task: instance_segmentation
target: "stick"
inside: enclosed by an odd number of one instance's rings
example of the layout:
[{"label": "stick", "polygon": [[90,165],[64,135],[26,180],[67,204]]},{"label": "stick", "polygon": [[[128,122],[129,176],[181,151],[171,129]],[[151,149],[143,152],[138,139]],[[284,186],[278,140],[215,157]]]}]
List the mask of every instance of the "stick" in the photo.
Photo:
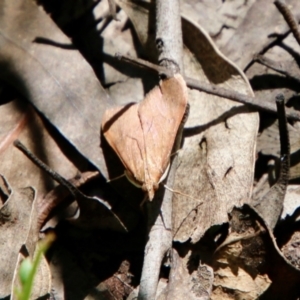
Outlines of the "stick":
[{"label": "stick", "polygon": [[284,1],[280,0],[276,0],[274,3],[277,8],[280,12],[284,18],[286,22],[290,28],[295,38],[299,45],[300,45],[300,33],[298,29],[298,24],[295,18],[290,10]]},{"label": "stick", "polygon": [[259,63],[277,72],[297,81],[300,82],[300,76],[298,75],[299,71],[299,69],[295,70],[295,72],[292,71],[294,71],[293,68],[291,68],[280,62],[274,61],[262,55],[258,55],[254,57],[254,61]]},{"label": "stick", "polygon": [[97,197],[90,197],[84,194],[78,189],[70,182],[64,178],[59,174],[50,168],[39,159],[24,146],[19,140],[15,140],[14,142],[14,146],[16,147],[22,152],[37,166],[46,172],[51,178],[59,183],[69,190],[70,193],[75,197],[78,202],[79,206],[86,201],[96,201],[100,203],[101,203],[108,213],[112,214],[113,216],[119,223],[124,230],[127,231],[126,227],[118,217],[112,210],[112,209],[111,205],[107,202]]},{"label": "stick", "polygon": [[[229,90],[212,84],[208,84],[188,77],[184,77],[185,80],[188,87],[192,89],[196,89],[207,93],[232,100],[241,103],[251,106],[256,109],[267,111],[271,113],[277,114],[277,109],[275,103],[271,100],[266,99],[262,99],[255,97],[251,97],[244,94],[239,93],[233,90]],[[139,58],[135,58],[128,56],[122,55],[118,53],[116,56],[119,59],[138,66],[140,67],[147,68],[152,71],[157,72],[160,74],[163,74],[167,77],[172,76],[172,73],[164,67],[156,65],[147,61],[143,60]],[[300,113],[291,109],[286,108],[286,118],[293,120],[300,121]]]},{"label": "stick", "polygon": [[284,99],[283,95],[279,95],[276,97],[276,101],[278,112],[279,130],[281,149],[281,154],[280,173],[279,177],[277,181],[258,203],[254,206],[263,218],[272,231],[274,229],[277,222],[280,217],[282,211],[284,199],[289,179],[290,155],[290,147],[288,131],[285,110]]},{"label": "stick", "polygon": [[[145,299],[155,299],[161,266],[163,259],[168,251],[172,246],[172,192],[165,189],[163,192],[163,199],[158,197],[162,195],[157,192],[158,196],[154,201],[146,203],[148,218],[148,225],[149,235],[146,247],[138,297],[139,300]],[[164,68],[164,74],[168,73],[170,76],[182,69],[182,50],[183,44],[182,40],[181,23],[179,0],[156,0],[156,41],[159,54],[159,59],[160,67],[158,68],[160,73],[162,65]],[[173,186],[177,164],[177,156],[172,160],[167,182],[167,186]],[[180,144],[183,129],[182,125],[177,134],[175,143],[176,147],[172,152],[176,152]]]}]

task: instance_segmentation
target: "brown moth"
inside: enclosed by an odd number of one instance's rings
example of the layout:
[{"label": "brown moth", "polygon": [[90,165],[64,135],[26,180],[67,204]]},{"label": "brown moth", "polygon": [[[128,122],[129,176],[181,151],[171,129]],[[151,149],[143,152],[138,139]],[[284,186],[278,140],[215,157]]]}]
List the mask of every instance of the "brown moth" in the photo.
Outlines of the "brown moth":
[{"label": "brown moth", "polygon": [[104,114],[101,127],[105,138],[109,144],[117,154],[126,168],[125,174],[132,183],[142,188],[148,194],[150,202],[152,200],[160,182],[164,179],[164,175],[167,171],[169,165],[172,148],[176,137],[177,132],[183,118],[186,109],[188,97],[186,83],[180,74],[175,74],[173,77],[160,81],[158,86],[152,89],[140,103],[131,103],[125,106],[118,106],[107,110]]}]

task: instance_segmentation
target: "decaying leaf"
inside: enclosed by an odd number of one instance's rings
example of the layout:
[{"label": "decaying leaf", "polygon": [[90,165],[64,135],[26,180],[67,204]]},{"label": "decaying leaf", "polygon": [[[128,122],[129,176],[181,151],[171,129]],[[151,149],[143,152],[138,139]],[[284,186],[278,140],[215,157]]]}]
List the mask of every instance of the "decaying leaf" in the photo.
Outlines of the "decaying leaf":
[{"label": "decaying leaf", "polygon": [[21,101],[25,99],[16,99],[0,106],[1,121],[0,122],[0,159],[1,157],[0,171],[14,187],[20,187],[34,185],[41,195],[54,187],[54,182],[29,160],[17,149],[13,145],[14,139],[20,139],[29,147],[52,168],[55,169],[64,176],[68,177],[75,176],[79,169],[86,167],[86,163],[81,159],[76,156],[76,162],[78,170],[74,165],[63,153],[58,143],[53,138],[45,124],[38,115],[32,108],[30,104]]},{"label": "decaying leaf", "polygon": [[[185,138],[183,148],[179,155],[180,162],[175,183],[175,189],[190,195],[195,199],[194,201],[175,194],[173,199],[174,205],[174,220],[175,240],[186,241],[189,237],[195,243],[210,226],[226,222],[227,213],[233,205],[240,205],[245,198],[251,195],[253,175],[255,148],[255,142],[258,125],[258,116],[245,107],[237,105],[230,101],[193,90],[189,94],[191,108],[185,131]],[[212,83],[247,94],[252,95],[252,91],[244,74],[221,54],[204,31],[200,27],[196,27],[193,23],[183,19],[183,30],[194,34],[184,35],[184,42],[188,49],[185,53],[191,53],[185,56],[185,71],[188,76]]]},{"label": "decaying leaf", "polygon": [[[244,20],[235,32],[231,39],[220,50],[242,69],[244,69],[252,60],[254,55],[263,50],[263,48],[272,43],[276,39],[276,35],[284,34],[288,31],[288,27],[282,16],[279,13],[272,0],[257,0],[249,10]],[[299,11],[299,1],[295,0],[287,0],[286,2],[293,11]]]},{"label": "decaying leaf", "polygon": [[31,0],[15,1],[2,1],[0,9],[0,40],[1,44],[0,53],[0,77],[14,85],[67,139],[73,145],[107,177],[106,166],[99,145],[99,124],[108,99],[92,69],[77,50],[66,49],[65,45],[70,45],[70,41],[58,28],[46,13]]},{"label": "decaying leaf", "polygon": [[129,271],[130,267],[130,263],[127,261],[123,261],[120,267],[117,272],[100,284],[98,285],[97,290],[99,290],[97,297],[101,296],[105,299],[112,300],[121,300],[128,296],[133,289],[132,288],[130,284],[132,275]]},{"label": "decaying leaf", "polygon": [[[16,282],[12,279],[17,278],[19,262],[24,255],[21,250],[25,247],[27,254],[33,257],[38,237],[36,198],[36,193],[34,189],[30,187],[27,188],[12,189],[11,194],[0,210],[1,228],[1,233],[0,237],[1,241],[0,245],[1,249],[0,268],[1,269],[0,276],[1,285],[0,288],[0,297],[3,298],[10,295]],[[51,284],[51,277],[48,269],[44,261],[40,266],[37,273],[33,293],[33,297],[36,298],[45,295],[50,292]],[[5,182],[4,176],[1,176],[1,181]]]},{"label": "decaying leaf", "polygon": [[290,148],[289,135],[285,111],[284,99],[283,95],[278,95],[276,99],[276,103],[278,112],[279,130],[281,148],[280,146],[280,169],[277,181],[269,190],[264,196],[257,201],[251,201],[251,203],[255,209],[263,218],[265,223],[269,225],[267,226],[272,230],[274,229],[277,223],[280,218],[282,212],[285,195],[288,184],[289,179],[290,157]]},{"label": "decaying leaf", "polygon": [[230,214],[229,223],[229,234],[226,239],[217,250],[215,257],[215,262],[214,269],[215,273],[214,288],[212,299],[230,299],[231,294],[233,299],[240,297],[244,299],[256,299],[271,285],[271,280],[264,274],[266,266],[266,245],[264,239],[265,229],[256,220],[249,210],[234,208]]},{"label": "decaying leaf", "polygon": [[219,247],[216,251],[215,256],[214,268],[215,278],[212,299],[235,299],[239,297],[243,297],[243,299],[256,299],[261,296],[264,299],[293,299],[297,293],[297,287],[299,283],[300,270],[287,259],[280,250],[272,231],[257,212],[250,205],[245,205],[240,208],[234,208],[230,214],[229,225],[229,234],[226,239]]},{"label": "decaying leaf", "polygon": [[191,272],[188,270],[187,265],[184,258],[181,258],[175,250],[173,250],[172,259],[172,267],[169,279],[167,298],[165,299],[185,299],[206,300],[210,299],[210,297],[212,290],[212,285],[214,278],[213,270],[210,266],[202,265],[200,261],[198,268],[195,271]]}]

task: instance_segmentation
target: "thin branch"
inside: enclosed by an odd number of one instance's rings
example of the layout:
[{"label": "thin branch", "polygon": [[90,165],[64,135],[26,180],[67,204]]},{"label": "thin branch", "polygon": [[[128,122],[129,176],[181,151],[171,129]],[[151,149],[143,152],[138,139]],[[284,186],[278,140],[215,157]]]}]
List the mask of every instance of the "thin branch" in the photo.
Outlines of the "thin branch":
[{"label": "thin branch", "polygon": [[112,208],[110,204],[102,199],[100,199],[97,197],[91,197],[84,194],[74,185],[59,174],[53,170],[39,159],[24,146],[19,140],[14,140],[14,146],[16,147],[30,159],[33,163],[44,171],[54,180],[59,183],[63,186],[68,189],[71,194],[78,202],[79,206],[86,203],[86,201],[95,201],[99,202],[108,213],[110,213],[126,232],[127,230],[124,224],[112,210]]},{"label": "thin branch", "polygon": [[[45,195],[39,198],[38,205],[38,225],[41,230],[42,227],[51,216],[51,213],[56,207],[64,202],[70,194],[69,190],[62,185],[58,185],[53,189]],[[99,171],[89,171],[79,174],[81,175],[67,180],[78,189],[79,188],[88,182],[100,176]]]},{"label": "thin branch", "polygon": [[[275,71],[288,77],[298,81],[300,84],[300,77],[297,73],[293,72],[291,72],[291,68],[286,67],[282,62],[278,62],[270,59],[262,55],[258,55],[254,57],[254,61],[259,63]],[[298,68],[298,72],[299,74],[299,70]]]},{"label": "thin branch", "polygon": [[276,103],[278,111],[279,130],[281,149],[281,153],[280,174],[278,180],[256,205],[254,206],[261,216],[272,230],[274,229],[277,222],[282,212],[284,199],[289,179],[290,155],[290,147],[288,130],[285,110],[284,99],[283,95],[278,95],[276,98]]},{"label": "thin branch", "polygon": [[[165,189],[155,197],[154,201],[146,203],[148,218],[148,226],[149,234],[148,241],[146,246],[138,299],[155,299],[161,266],[163,259],[172,246],[172,200],[173,196],[171,191]],[[181,26],[181,18],[180,13],[179,0],[156,0],[156,43],[159,55],[159,64],[168,70],[163,73],[171,72],[171,75],[182,70],[182,52],[183,46]],[[167,181],[167,185],[173,187],[178,162],[178,157],[176,156],[172,159]],[[183,128],[183,123],[178,131],[173,151],[176,151],[180,144]]]},{"label": "thin branch", "polygon": [[297,21],[288,7],[285,2],[286,1],[278,0],[277,0],[273,2],[277,8],[280,12],[284,18],[286,22],[289,26],[295,38],[299,45],[300,45],[300,34]]},{"label": "thin branch", "polygon": [[[248,96],[240,93],[233,90],[226,89],[212,84],[208,84],[188,77],[184,77],[185,80],[188,87],[192,89],[196,89],[207,93],[232,100],[241,103],[251,106],[256,109],[262,110],[277,114],[276,104],[271,100]],[[157,73],[163,74],[167,77],[172,76],[169,70],[161,66],[158,66],[154,64],[139,58],[135,58],[128,56],[117,54],[118,59],[123,60],[129,63],[136,65],[140,67],[146,68],[154,72],[159,72]],[[286,109],[286,114],[287,118],[293,120],[300,121],[300,112],[287,108]]]}]

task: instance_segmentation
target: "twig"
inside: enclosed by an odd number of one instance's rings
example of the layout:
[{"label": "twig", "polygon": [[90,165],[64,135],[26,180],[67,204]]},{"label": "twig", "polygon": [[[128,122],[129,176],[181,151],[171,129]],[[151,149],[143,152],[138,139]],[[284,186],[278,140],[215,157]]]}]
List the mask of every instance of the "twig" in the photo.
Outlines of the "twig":
[{"label": "twig", "polygon": [[117,17],[117,9],[116,5],[115,0],[108,0],[109,7],[109,11],[112,17],[115,21],[119,21]]},{"label": "twig", "polygon": [[[52,211],[59,205],[64,202],[66,198],[71,194],[63,185],[59,185],[45,195],[39,198],[38,205],[38,227],[41,229],[50,216]],[[80,174],[80,177],[76,176],[77,177],[67,180],[78,189],[79,188],[91,180],[95,179],[95,178],[100,176],[99,171],[88,171]]]},{"label": "twig", "polygon": [[[254,57],[254,61],[259,63],[275,71],[288,77],[298,81],[299,83],[300,81],[300,76],[294,72],[292,72],[280,62],[277,62],[270,59],[262,55],[258,55]],[[299,74],[299,69],[298,72]]]},{"label": "twig", "polygon": [[127,230],[126,228],[120,219],[118,217],[112,210],[112,208],[109,203],[97,197],[90,197],[84,194],[79,190],[70,182],[64,178],[59,174],[50,168],[40,160],[23,145],[19,140],[15,140],[14,142],[14,146],[16,147],[22,152],[37,166],[46,172],[51,178],[59,183],[69,190],[69,191],[73,197],[74,196],[78,202],[79,206],[86,201],[96,201],[100,203],[101,203],[108,213],[112,214],[113,216],[125,230],[126,232]]},{"label": "twig", "polygon": [[295,18],[290,10],[286,4],[285,1],[279,0],[275,0],[274,3],[277,8],[280,12],[289,26],[295,38],[299,45],[300,45],[300,33],[298,29],[298,24]]},{"label": "twig", "polygon": [[120,60],[130,63],[142,68],[146,68],[153,72],[165,75],[168,79],[169,78],[173,76],[173,72],[172,72],[165,67],[157,65],[148,61],[139,58],[135,58],[127,55],[123,55],[120,53],[115,53],[115,57]]},{"label": "twig", "polygon": [[46,172],[51,178],[65,187],[66,187],[74,198],[83,197],[85,196],[72,184],[56,172],[50,168],[40,160],[23,145],[19,140],[15,140],[14,142],[14,146],[20,150],[22,152],[37,166]]},{"label": "twig", "polygon": [[[146,204],[148,216],[148,225],[149,235],[146,247],[138,297],[139,300],[146,299],[155,299],[160,270],[163,259],[168,251],[172,246],[172,193],[168,190],[164,190],[163,199],[156,197],[153,201]],[[159,54],[159,64],[173,74],[181,70],[182,72],[182,49],[183,45],[182,38],[180,9],[179,4],[179,0],[156,0],[156,43]],[[175,174],[177,167],[177,155],[172,160],[167,182],[167,186],[173,186],[175,178]],[[183,124],[177,134],[175,145],[172,152],[175,153],[180,144],[183,128]],[[159,192],[157,196],[162,196]]]},{"label": "twig", "polygon": [[289,179],[290,155],[290,146],[289,139],[286,116],[285,112],[284,97],[283,95],[278,95],[276,98],[276,103],[278,111],[279,130],[281,149],[281,153],[280,174],[278,180],[256,205],[254,205],[255,208],[260,214],[268,225],[271,230],[273,230],[281,214],[285,195]]},{"label": "twig", "polygon": [[[277,111],[275,103],[266,99],[262,99],[255,97],[251,97],[244,94],[239,93],[233,90],[229,90],[212,84],[208,84],[188,77],[184,77],[185,80],[188,87],[192,89],[196,89],[207,93],[232,100],[241,103],[248,105],[260,110],[264,110],[273,113],[277,113]],[[127,62],[144,68],[148,68],[149,70],[163,74],[168,77],[172,76],[169,70],[161,66],[158,66],[154,64],[139,58],[135,58],[119,54],[115,54],[119,59]],[[291,109],[286,108],[286,114],[287,118],[293,120],[300,121],[300,113]]]},{"label": "twig", "polygon": [[[246,104],[260,110],[264,110],[273,113],[277,113],[276,107],[274,102],[266,99],[262,99],[255,97],[251,97],[237,92],[232,90],[230,90],[213,85],[202,82],[197,81],[193,79],[187,78],[186,79],[188,87],[196,89],[204,92],[222,97],[241,103]],[[287,108],[285,109],[287,118],[298,121],[300,121],[300,113],[291,109]]]}]

